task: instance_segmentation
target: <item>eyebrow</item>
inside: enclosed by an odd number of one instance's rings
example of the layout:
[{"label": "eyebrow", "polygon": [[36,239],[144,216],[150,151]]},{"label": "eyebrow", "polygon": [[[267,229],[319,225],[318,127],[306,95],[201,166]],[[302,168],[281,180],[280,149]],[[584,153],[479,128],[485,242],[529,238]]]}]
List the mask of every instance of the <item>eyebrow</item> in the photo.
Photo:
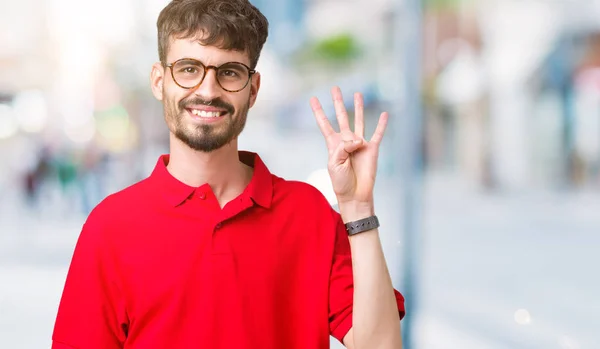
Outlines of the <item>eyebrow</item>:
[{"label": "eyebrow", "polygon": [[199,62],[204,65],[207,66],[207,65],[212,66],[218,67],[231,63],[239,63],[247,66],[250,67],[250,65],[240,61],[234,60],[230,61],[226,61],[219,64],[214,64],[210,65],[203,62],[200,59],[188,57],[185,57],[174,60],[173,63],[180,61],[181,62],[190,61],[195,62]]},{"label": "eyebrow", "polygon": [[173,62],[199,62],[203,64],[204,64],[203,62],[197,59],[185,57],[176,60]]}]

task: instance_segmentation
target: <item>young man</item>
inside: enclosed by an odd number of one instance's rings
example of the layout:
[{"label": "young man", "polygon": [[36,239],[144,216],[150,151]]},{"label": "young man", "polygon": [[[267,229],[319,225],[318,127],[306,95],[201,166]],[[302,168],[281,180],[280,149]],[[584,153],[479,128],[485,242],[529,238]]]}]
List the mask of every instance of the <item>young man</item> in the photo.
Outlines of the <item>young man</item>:
[{"label": "young man", "polygon": [[237,137],[243,130],[249,108],[255,103],[260,85],[260,74],[254,70],[267,35],[268,20],[246,0],[174,0],[161,13],[158,20],[159,62],[151,68],[152,93],[163,103],[166,123],[170,132],[170,154],[160,157],[150,177],[102,201],[87,218],[76,247],[61,300],[53,336],[53,349],[188,349],[192,348],[245,349],[307,349],[328,348],[330,334],[353,349],[401,348],[400,319],[404,312],[403,297],[393,289],[380,244],[373,202],[373,191],[379,147],[388,117],[382,113],[376,132],[368,142],[364,137],[362,96],[356,94],[356,122],[351,132],[339,89],[332,90],[340,132],[334,132],[316,98],[310,103],[329,150],[329,170],[341,213],[337,213],[314,187],[273,176],[257,154],[238,151]]}]

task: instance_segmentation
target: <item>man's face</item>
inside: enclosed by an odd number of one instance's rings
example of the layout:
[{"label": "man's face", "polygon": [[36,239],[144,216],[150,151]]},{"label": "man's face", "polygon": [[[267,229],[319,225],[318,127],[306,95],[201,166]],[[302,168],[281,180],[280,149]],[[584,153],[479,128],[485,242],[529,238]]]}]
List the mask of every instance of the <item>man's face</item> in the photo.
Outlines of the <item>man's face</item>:
[{"label": "man's face", "polygon": [[[245,125],[249,108],[254,105],[260,82],[260,76],[256,73],[245,88],[238,92],[229,92],[222,89],[217,81],[217,75],[215,69],[209,69],[201,84],[197,88],[185,89],[177,85],[173,79],[170,68],[164,68],[158,63],[153,66],[152,77],[152,87],[155,97],[163,102],[165,120],[171,133],[192,149],[205,152],[210,152],[220,148],[238,137]],[[206,66],[218,66],[228,62],[240,62],[249,66],[249,59],[245,53],[236,51],[226,51],[213,46],[204,46],[194,39],[173,39],[167,57],[167,65],[183,58],[192,58],[201,62]]]}]

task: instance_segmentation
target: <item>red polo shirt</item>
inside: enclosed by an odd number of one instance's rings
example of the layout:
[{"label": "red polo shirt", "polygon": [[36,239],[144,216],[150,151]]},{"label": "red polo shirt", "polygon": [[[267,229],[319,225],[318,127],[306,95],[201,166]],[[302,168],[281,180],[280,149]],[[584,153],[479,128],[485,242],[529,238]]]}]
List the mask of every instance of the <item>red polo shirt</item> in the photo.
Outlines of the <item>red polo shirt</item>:
[{"label": "red polo shirt", "polygon": [[[330,334],[341,341],[352,325],[353,280],[349,241],[339,214],[333,210],[319,191],[304,183],[284,180],[271,174],[257,154],[240,152],[240,159],[254,168],[253,179],[241,195],[221,209],[208,183],[197,188],[182,184],[167,171],[168,156],[161,157],[150,177],[106,199],[93,210],[84,226],[76,246],[61,300],[53,336],[53,349],[189,349],[193,348],[246,349],[290,349],[329,348]],[[399,311],[404,314],[403,297],[396,292]]]}]

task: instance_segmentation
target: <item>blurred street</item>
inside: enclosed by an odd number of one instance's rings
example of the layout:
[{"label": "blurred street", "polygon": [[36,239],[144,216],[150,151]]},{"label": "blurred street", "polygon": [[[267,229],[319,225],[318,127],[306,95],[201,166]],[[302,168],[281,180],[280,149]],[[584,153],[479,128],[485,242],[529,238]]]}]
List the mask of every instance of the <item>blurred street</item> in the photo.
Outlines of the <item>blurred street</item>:
[{"label": "blurred street", "polygon": [[[396,288],[405,295],[408,315],[402,322],[407,349],[600,349],[600,253],[600,6],[600,0],[543,1],[523,0],[249,0],[269,19],[269,36],[255,68],[261,75],[260,91],[239,141],[240,149],[258,152],[272,173],[287,179],[305,181],[317,187],[334,206],[335,198],[326,168],[328,153],[309,106],[309,97],[318,96],[330,120],[336,125],[329,89],[340,86],[350,119],[354,119],[352,93],[359,92],[364,95],[366,134],[371,135],[381,111],[390,111],[390,122],[381,148],[375,198],[385,256]],[[169,136],[161,103],[152,95],[148,79],[152,65],[158,60],[156,17],[169,0],[108,0],[98,3],[69,0],[0,0],[0,349],[48,349],[58,305],[70,260],[80,229],[90,210],[108,195],[150,175],[159,155],[168,153]],[[331,348],[343,348],[333,339]]]}]

